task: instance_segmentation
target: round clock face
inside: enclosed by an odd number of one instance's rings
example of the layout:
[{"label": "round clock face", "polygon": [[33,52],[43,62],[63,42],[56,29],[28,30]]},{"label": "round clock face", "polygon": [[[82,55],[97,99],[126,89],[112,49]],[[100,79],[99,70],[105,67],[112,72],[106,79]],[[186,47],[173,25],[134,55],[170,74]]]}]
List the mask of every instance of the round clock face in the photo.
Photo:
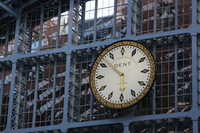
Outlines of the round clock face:
[{"label": "round clock face", "polygon": [[153,56],[147,47],[137,42],[127,40],[125,41],[120,41],[112,44],[100,53],[94,62],[91,70],[90,77],[90,83],[91,89],[93,93],[97,100],[106,106],[109,107],[118,109],[128,107],[135,104],[139,101],[145,96],[152,86],[154,81],[155,75],[155,62]]}]

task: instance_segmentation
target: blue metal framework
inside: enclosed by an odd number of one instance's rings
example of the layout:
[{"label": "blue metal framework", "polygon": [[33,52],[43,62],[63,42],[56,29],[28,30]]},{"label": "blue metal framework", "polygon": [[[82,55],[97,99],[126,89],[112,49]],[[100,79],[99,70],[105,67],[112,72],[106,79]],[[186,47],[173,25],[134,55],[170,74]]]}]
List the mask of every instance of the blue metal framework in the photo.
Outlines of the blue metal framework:
[{"label": "blue metal framework", "polygon": [[[108,0],[96,0],[92,1],[84,0],[72,0],[68,1],[64,0],[21,0],[15,1],[5,0],[0,3],[0,57],[0,132],[19,133],[34,133],[38,132],[67,133],[110,133],[159,132],[188,132],[199,133],[199,118],[200,114],[199,107],[199,90],[200,44],[199,34],[200,26],[200,0],[188,0],[182,1],[172,0],[171,2],[162,0],[110,0],[112,4],[104,7],[99,2],[106,3]],[[90,91],[88,78],[92,63],[99,52],[108,45],[119,40],[123,40],[128,39],[142,42],[148,46],[151,50],[156,59],[157,70],[157,76],[155,84],[150,92],[141,102],[134,106],[123,110],[116,110],[105,107],[95,100]],[[103,14],[109,10],[114,11],[112,15],[103,16],[99,17],[99,14]],[[88,12],[92,15],[92,19],[86,18]],[[91,10],[87,10],[89,1],[92,6]]]}]

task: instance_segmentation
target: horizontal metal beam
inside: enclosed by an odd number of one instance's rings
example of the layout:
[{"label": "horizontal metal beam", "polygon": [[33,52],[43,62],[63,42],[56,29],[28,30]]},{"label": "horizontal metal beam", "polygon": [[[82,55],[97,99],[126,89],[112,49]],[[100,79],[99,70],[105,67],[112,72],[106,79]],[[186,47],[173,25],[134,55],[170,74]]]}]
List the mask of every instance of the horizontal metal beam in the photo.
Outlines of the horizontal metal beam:
[{"label": "horizontal metal beam", "polygon": [[12,9],[8,6],[2,2],[0,0],[0,7],[1,7],[11,14],[15,17],[17,17],[17,13]]}]

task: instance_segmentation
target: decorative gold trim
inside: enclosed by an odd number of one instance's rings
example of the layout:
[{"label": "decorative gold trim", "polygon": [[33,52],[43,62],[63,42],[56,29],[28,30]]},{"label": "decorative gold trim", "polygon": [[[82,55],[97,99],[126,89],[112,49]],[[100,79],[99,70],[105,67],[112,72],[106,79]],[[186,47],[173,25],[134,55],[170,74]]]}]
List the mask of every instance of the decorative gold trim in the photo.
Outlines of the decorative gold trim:
[{"label": "decorative gold trim", "polygon": [[[94,62],[91,70],[90,77],[90,85],[92,92],[97,100],[104,105],[108,107],[114,108],[117,109],[125,108],[133,105],[140,101],[149,91],[151,88],[154,82],[156,70],[154,57],[153,56],[149,49],[145,46],[137,42],[130,40],[126,40],[122,41],[116,42],[112,44],[102,51],[98,56]],[[142,50],[147,56],[149,60],[150,64],[150,77],[148,82],[142,93],[133,100],[128,102],[128,103],[119,104],[111,103],[105,100],[101,97],[97,91],[95,83],[95,72],[97,68],[98,65],[102,59],[108,52],[117,47],[119,47],[120,46],[133,46],[138,48]]]}]

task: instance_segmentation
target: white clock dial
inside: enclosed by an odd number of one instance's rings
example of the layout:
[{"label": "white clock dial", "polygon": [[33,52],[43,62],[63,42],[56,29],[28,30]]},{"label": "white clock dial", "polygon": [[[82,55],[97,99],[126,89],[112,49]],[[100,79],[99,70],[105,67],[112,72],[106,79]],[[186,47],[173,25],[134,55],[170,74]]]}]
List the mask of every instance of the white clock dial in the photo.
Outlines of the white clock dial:
[{"label": "white clock dial", "polygon": [[152,55],[148,49],[144,46],[136,42],[130,41],[120,41],[122,42],[115,43],[107,48],[99,55],[95,61],[91,71],[90,82],[92,91],[97,99],[106,106],[114,108],[122,108],[130,106],[134,104],[143,98],[149,90],[153,83],[155,73],[155,69],[154,60]]}]

